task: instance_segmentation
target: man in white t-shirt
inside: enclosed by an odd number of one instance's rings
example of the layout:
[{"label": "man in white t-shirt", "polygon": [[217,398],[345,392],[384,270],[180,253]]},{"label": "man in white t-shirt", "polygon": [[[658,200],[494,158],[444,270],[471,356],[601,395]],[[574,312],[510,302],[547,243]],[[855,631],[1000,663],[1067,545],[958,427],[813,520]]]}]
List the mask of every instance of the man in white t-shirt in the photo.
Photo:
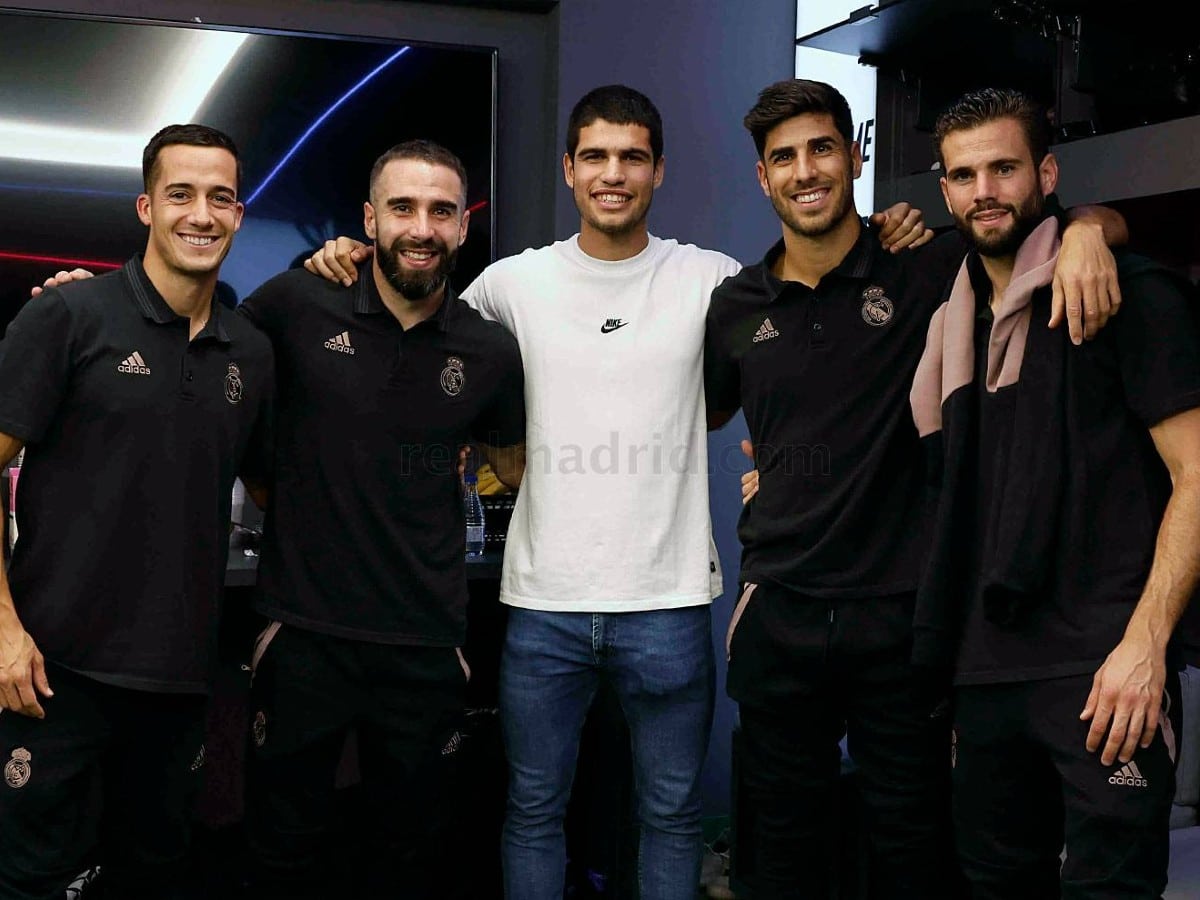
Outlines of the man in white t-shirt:
[{"label": "man in white t-shirt", "polygon": [[[506,541],[500,599],[511,608],[501,664],[499,701],[510,770],[508,808],[502,841],[506,898],[514,900],[560,900],[566,861],[564,822],[585,718],[603,678],[614,688],[629,726],[640,829],[639,889],[643,900],[695,900],[702,854],[700,777],[709,739],[715,691],[710,601],[723,590],[710,530],[703,352],[705,316],[712,290],[741,266],[729,256],[648,234],[646,217],[664,172],[661,117],[649,98],[626,86],[597,87],[578,102],[570,115],[563,171],[581,215],[580,231],[570,239],[504,259],[489,266],[461,295],[486,317],[502,322],[519,339],[526,372],[527,435],[525,472]],[[319,252],[306,264],[312,271],[349,282],[362,255],[344,240]],[[894,214],[885,230],[889,241],[901,247],[924,233]]]}]

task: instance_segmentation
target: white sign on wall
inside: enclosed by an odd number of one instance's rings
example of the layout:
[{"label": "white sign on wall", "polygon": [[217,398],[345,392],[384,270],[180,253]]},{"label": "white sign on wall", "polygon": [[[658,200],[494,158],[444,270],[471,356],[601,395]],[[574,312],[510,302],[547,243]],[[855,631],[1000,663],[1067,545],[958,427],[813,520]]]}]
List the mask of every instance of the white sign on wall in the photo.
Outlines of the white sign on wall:
[{"label": "white sign on wall", "polygon": [[[825,82],[837,88],[848,101],[855,125],[855,136],[863,156],[862,176],[855,182],[854,194],[858,213],[865,215],[874,211],[874,163],[876,152],[876,72],[874,68],[859,64],[855,56],[810,48],[796,47],[795,77]],[[851,12],[865,5],[863,0],[797,0],[797,38],[807,35],[845,20]]]}]

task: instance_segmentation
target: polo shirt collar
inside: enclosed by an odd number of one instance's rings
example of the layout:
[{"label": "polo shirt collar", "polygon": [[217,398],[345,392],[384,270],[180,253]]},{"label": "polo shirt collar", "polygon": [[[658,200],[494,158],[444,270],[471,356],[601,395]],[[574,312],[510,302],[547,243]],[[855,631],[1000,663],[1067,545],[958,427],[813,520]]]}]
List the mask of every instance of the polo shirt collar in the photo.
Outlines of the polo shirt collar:
[{"label": "polo shirt collar", "polygon": [[[373,267],[369,265],[361,269],[354,301],[354,312],[358,314],[376,314],[389,312],[383,302],[373,276]],[[435,323],[439,331],[445,332],[449,330],[449,324],[452,317],[452,308],[455,304],[456,292],[447,280],[445,295],[438,310],[427,320]]]},{"label": "polo shirt collar", "polygon": [[[182,318],[168,305],[150,279],[144,269],[143,256],[139,253],[126,262],[123,271],[138,310],[145,318],[158,324],[169,324]],[[210,314],[206,324],[194,339],[213,338],[222,343],[229,344],[231,339],[222,320],[222,305],[214,295],[210,300]]]},{"label": "polo shirt collar", "polygon": [[[877,229],[864,220],[858,237],[843,259],[824,278],[834,275],[855,280],[864,280],[869,277],[880,250]],[[790,283],[779,279],[773,272],[773,266],[785,251],[784,240],[781,238],[765,255],[762,264],[763,285],[765,289],[768,302],[774,302]]]}]

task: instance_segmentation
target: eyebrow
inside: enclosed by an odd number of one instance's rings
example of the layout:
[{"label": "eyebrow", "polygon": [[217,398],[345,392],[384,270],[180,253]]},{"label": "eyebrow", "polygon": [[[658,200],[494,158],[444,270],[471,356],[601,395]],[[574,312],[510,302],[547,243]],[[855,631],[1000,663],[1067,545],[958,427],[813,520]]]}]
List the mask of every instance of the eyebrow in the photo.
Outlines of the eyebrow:
[{"label": "eyebrow", "polygon": [[599,153],[607,155],[612,152],[622,155],[633,155],[646,157],[648,158],[652,156],[652,152],[646,148],[638,146],[632,146],[620,148],[610,148],[594,146],[577,147],[576,156]]},{"label": "eyebrow", "polygon": [[[419,201],[415,198],[407,196],[388,197],[384,202],[385,206],[392,207],[403,204],[412,205],[417,205]],[[452,200],[444,199],[437,199],[430,201],[430,205],[436,207],[449,209],[456,212],[459,208],[458,203]]]},{"label": "eyebrow", "polygon": [[[192,183],[180,182],[165,184],[161,190],[168,191],[178,189],[196,190],[196,186]],[[209,192],[218,191],[229,193],[236,196],[236,191],[231,187],[223,185],[215,185],[209,189]]]},{"label": "eyebrow", "polygon": [[955,167],[947,170],[946,175],[947,178],[957,175],[972,172],[979,168],[991,168],[1003,165],[1020,165],[1023,161],[1019,158],[1000,158],[985,162],[980,166],[968,166],[964,165]]},{"label": "eyebrow", "polygon": [[[813,137],[805,142],[805,146],[810,147],[819,144],[827,143],[836,144],[837,140],[832,134]],[[767,158],[772,160],[782,153],[795,152],[797,148],[793,143],[788,145],[772,148],[768,154]]]}]

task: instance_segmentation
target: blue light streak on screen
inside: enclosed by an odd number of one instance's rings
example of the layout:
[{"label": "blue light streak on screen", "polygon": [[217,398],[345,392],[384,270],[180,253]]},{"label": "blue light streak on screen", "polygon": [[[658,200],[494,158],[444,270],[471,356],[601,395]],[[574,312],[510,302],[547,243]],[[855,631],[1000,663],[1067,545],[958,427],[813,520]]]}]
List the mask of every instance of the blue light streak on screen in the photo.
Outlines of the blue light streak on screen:
[{"label": "blue light streak on screen", "polygon": [[245,206],[249,207],[267,187],[278,173],[307,140],[340,106],[387,67],[411,49],[409,46],[403,46],[354,85],[317,118],[285,154],[258,187],[245,202]]}]

